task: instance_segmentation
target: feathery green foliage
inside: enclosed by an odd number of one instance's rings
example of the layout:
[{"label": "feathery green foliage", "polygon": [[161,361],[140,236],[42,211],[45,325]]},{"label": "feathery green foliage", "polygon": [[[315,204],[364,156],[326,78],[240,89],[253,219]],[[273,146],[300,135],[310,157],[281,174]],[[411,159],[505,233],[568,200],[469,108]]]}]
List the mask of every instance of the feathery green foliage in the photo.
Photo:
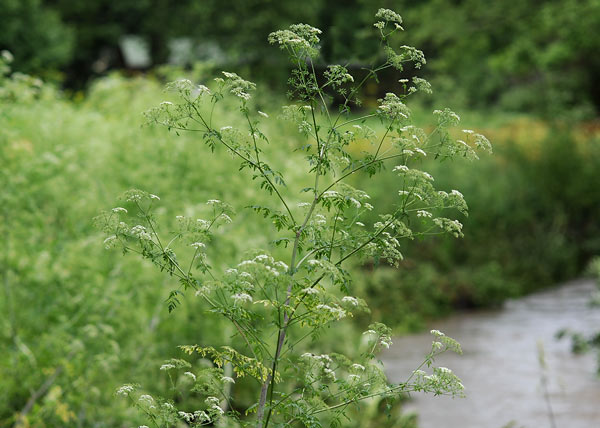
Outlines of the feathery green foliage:
[{"label": "feathery green foliage", "polygon": [[[161,406],[149,406],[155,401],[131,386],[123,387],[118,392],[132,399],[156,427],[167,426],[177,417],[195,427],[218,422],[258,427],[303,425],[316,428],[327,422],[338,427],[348,407],[371,397],[395,397],[410,390],[461,396],[464,386],[447,368],[434,368],[430,375],[418,369],[405,383],[389,385],[376,358],[379,349],[391,346],[390,329],[381,323],[370,324],[360,351],[354,360],[339,354],[312,353],[312,342],[322,331],[366,308],[366,303],[352,296],[352,278],[344,264],[353,257],[382,260],[395,265],[402,259],[401,242],[438,233],[462,237],[462,223],[447,216],[458,210],[466,214],[466,204],[460,191],[437,191],[432,175],[415,167],[427,156],[442,160],[458,157],[477,158],[476,150],[492,151],[486,137],[466,129],[462,139],[454,139],[447,130],[458,123],[459,116],[448,109],[434,111],[438,123],[430,133],[413,125],[407,101],[418,89],[430,90],[422,79],[414,79],[415,87],[404,84],[402,93],[387,93],[374,112],[360,117],[349,116],[352,106],[360,104],[360,88],[384,69],[402,70],[409,64],[418,68],[425,63],[423,53],[406,45],[395,49],[394,34],[402,30],[400,16],[381,8],[375,28],[387,57],[358,83],[343,65],[331,66],[319,77],[312,62],[319,54],[320,30],[301,23],[271,34],[268,39],[287,54],[293,66],[289,95],[294,103],[282,107],[282,117],[297,128],[306,165],[295,167],[307,176],[310,184],[300,189],[269,161],[266,146],[286,147],[277,137],[262,130],[270,115],[259,111],[252,98],[257,85],[227,71],[209,87],[183,79],[167,85],[167,90],[174,93],[173,101],[166,101],[145,113],[148,121],[178,133],[195,133],[218,157],[224,151],[238,162],[239,170],[269,197],[268,205],[251,205],[252,209],[271,221],[271,230],[261,231],[271,240],[273,252],[248,248],[246,257],[225,268],[212,266],[213,242],[226,233],[233,216],[233,207],[215,198],[207,201],[208,210],[202,218],[178,217],[179,229],[170,233],[160,232],[159,197],[137,189],[124,193],[122,205],[100,215],[96,220],[107,235],[105,246],[119,248],[126,253],[136,253],[179,281],[179,287],[171,292],[167,301],[170,311],[179,306],[181,294],[193,289],[208,312],[220,315],[232,324],[240,343],[238,350],[231,347],[182,346],[185,353],[197,353],[213,362],[212,376],[194,384],[193,390],[206,397],[200,409],[176,409],[173,402],[161,401]],[[347,178],[364,173],[367,177],[384,173],[396,175],[399,189],[391,211],[379,213],[379,221],[363,224],[365,214],[375,210],[367,193],[348,184]],[[240,410],[228,383],[247,376],[260,385],[254,405]],[[448,350],[462,352],[455,341],[434,330],[436,339],[422,366],[430,367],[437,355]],[[231,125],[214,113],[226,98],[235,100],[241,120]],[[376,134],[364,121],[375,116],[385,129],[383,135]],[[369,141],[372,149],[358,155],[352,148],[360,138]],[[343,100],[337,108],[331,108],[335,96]],[[236,379],[224,372],[229,365]]]}]

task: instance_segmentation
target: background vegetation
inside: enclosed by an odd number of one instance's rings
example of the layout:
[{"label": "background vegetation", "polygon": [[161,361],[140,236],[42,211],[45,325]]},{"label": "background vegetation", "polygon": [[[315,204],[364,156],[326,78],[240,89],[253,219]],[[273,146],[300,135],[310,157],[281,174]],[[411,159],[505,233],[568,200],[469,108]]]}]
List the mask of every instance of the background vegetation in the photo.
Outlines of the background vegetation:
[{"label": "background vegetation", "polygon": [[[465,1],[382,2],[309,0],[301,9],[292,1],[238,1],[223,9],[222,2],[111,1],[7,0],[0,3],[3,20],[0,47],[14,53],[13,73],[2,63],[0,82],[0,266],[3,292],[0,312],[0,425],[63,426],[130,426],[139,420],[112,392],[124,382],[140,382],[156,393],[169,389],[169,378],[156,370],[164,359],[177,354],[176,345],[200,342],[209,344],[228,334],[217,320],[197,311],[192,300],[169,316],[164,303],[170,284],[138,261],[104,250],[101,235],[91,222],[100,210],[113,205],[115,196],[130,188],[143,186],[163,199],[164,218],[195,212],[207,198],[253,202],[257,197],[233,167],[204,160],[207,149],[191,135],[174,136],[161,129],[142,127],[141,112],[165,99],[163,81],[187,75],[197,82],[209,80],[216,69],[229,68],[276,90],[287,67],[265,51],[267,33],[301,20],[324,29],[324,63],[342,61],[359,70],[374,50],[363,33],[347,28],[365,28],[378,7],[394,7],[406,17],[407,42],[423,49],[430,63],[424,70],[439,91],[423,100],[418,116],[440,105],[468,109],[461,124],[486,134],[494,144],[495,154],[467,167],[460,161],[435,175],[439,188],[459,187],[470,206],[471,217],[464,218],[464,240],[439,239],[410,243],[400,270],[387,267],[375,271],[372,263],[353,267],[359,294],[370,302],[373,312],[343,326],[350,330],[382,318],[400,331],[422,328],[428,320],[458,308],[488,306],[580,274],[590,257],[600,253],[600,191],[596,172],[600,170],[600,127],[595,119],[600,105],[598,38],[589,36],[600,26],[600,1],[499,2]],[[125,65],[119,42],[127,34],[140,35],[148,44],[151,62],[142,70],[109,71]],[[169,58],[169,39],[188,36],[200,49],[178,66],[161,67]],[[220,245],[224,257],[239,251],[239,242],[257,235],[257,230],[235,229]],[[268,131],[285,136],[290,147],[294,147],[296,130],[274,119]],[[384,206],[391,182],[373,181],[368,192]],[[275,149],[270,155],[294,172],[295,158]],[[259,101],[274,118],[278,95],[268,93]],[[375,402],[367,413],[375,426],[384,426],[385,418]],[[321,338],[323,347],[353,346],[325,336]],[[365,95],[373,101],[380,95],[367,87]],[[252,385],[236,385],[251,392]],[[238,217],[254,215],[243,210]]]},{"label": "background vegetation", "polygon": [[138,35],[147,46],[149,57],[144,69],[177,59],[169,53],[174,39],[186,38],[193,44],[178,61],[187,64],[198,58],[210,59],[230,68],[249,69],[272,85],[280,85],[286,79],[272,79],[273,75],[285,76],[287,64],[263,43],[270,32],[296,22],[308,22],[324,31],[322,64],[347,63],[358,68],[368,63],[369,56],[376,52],[377,41],[369,37],[372,17],[377,8],[384,7],[403,11],[406,29],[406,44],[421,48],[432,64],[424,71],[440,96],[451,103],[450,107],[495,108],[539,113],[551,118],[566,111],[581,117],[593,117],[600,107],[600,84],[596,77],[600,72],[599,39],[592,36],[600,25],[600,0],[512,0],[492,3],[479,0],[442,1],[374,0],[306,0],[300,8],[291,0],[237,0],[228,2],[226,7],[219,1],[124,0],[117,2],[106,0],[5,0],[0,5],[0,14],[5,17],[3,30],[0,34],[0,48],[16,52],[16,70],[64,79],[68,87],[81,88],[85,82],[110,68],[124,66],[123,36]]}]

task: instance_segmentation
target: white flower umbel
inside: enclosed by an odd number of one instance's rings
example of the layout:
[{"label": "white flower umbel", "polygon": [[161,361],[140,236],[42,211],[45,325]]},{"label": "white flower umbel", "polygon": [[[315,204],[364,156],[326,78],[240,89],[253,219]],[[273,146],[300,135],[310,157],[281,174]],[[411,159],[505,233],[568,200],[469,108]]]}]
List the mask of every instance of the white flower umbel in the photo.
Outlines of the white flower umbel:
[{"label": "white flower umbel", "polygon": [[232,295],[232,299],[237,303],[253,302],[253,297],[246,293],[235,293],[237,294]]}]

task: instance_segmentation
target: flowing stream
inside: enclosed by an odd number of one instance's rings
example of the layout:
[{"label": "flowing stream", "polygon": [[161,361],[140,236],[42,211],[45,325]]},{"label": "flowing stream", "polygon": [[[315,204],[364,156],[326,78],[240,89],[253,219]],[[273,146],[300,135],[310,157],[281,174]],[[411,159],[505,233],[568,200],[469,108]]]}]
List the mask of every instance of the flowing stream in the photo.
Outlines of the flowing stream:
[{"label": "flowing stream", "polygon": [[[461,378],[466,387],[467,398],[437,397],[414,393],[404,410],[418,412],[420,428],[499,428],[507,426],[513,428],[600,428],[600,378],[596,377],[596,354],[572,355],[570,339],[557,340],[554,335],[563,328],[590,334],[600,329],[600,308],[589,307],[590,295],[594,289],[593,281],[578,280],[553,289],[508,302],[500,310],[463,313],[434,323],[430,326],[458,340],[463,346],[464,355],[445,354],[437,358],[435,365],[449,367]],[[402,382],[418,366],[431,346],[432,336],[428,333],[395,338],[393,346],[382,355],[391,382]],[[538,356],[539,342],[543,347],[547,367],[546,371],[547,387],[542,386],[543,373]],[[546,391],[550,400],[544,399]]]}]

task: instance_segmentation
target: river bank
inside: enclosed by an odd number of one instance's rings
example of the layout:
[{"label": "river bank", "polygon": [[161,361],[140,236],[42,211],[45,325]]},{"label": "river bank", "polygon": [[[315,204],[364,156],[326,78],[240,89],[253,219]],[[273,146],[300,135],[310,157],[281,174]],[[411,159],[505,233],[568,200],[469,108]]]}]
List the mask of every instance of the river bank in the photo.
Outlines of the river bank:
[{"label": "river bank", "polygon": [[[460,313],[430,325],[459,341],[463,345],[464,356],[450,354],[441,356],[435,365],[450,367],[463,381],[466,387],[467,399],[455,399],[417,394],[404,408],[408,411],[416,411],[419,415],[420,427],[500,428],[505,426],[534,428],[551,427],[550,413],[542,384],[543,372],[539,362],[539,342],[543,345],[547,368],[546,373],[548,384],[547,388],[552,414],[558,428],[588,428],[600,425],[600,381],[596,376],[596,362],[593,355],[573,355],[569,340],[556,340],[556,333],[564,328],[585,333],[593,332],[600,323],[600,309],[589,307],[589,297],[595,286],[592,280],[578,280],[519,299],[507,301],[502,309]],[[402,382],[419,363],[431,342],[431,336],[426,333],[395,338],[394,346],[382,355],[391,382]]]}]

